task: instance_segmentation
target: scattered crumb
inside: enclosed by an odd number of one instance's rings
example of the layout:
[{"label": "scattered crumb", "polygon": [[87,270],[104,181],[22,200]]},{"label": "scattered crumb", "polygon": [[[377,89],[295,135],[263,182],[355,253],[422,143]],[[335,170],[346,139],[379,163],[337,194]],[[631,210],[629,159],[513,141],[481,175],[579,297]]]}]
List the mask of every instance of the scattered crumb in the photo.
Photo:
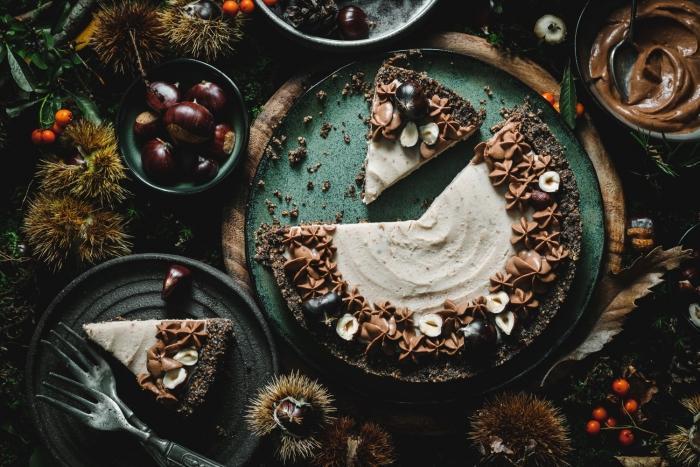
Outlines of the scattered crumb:
[{"label": "scattered crumb", "polygon": [[320,130],[320,136],[325,139],[327,138],[332,128],[332,125],[328,122],[324,122],[321,127]]},{"label": "scattered crumb", "polygon": [[363,167],[358,173],[355,178],[355,183],[358,187],[362,187],[364,183],[365,175],[365,168]]},{"label": "scattered crumb", "polygon": [[335,219],[336,223],[342,223],[343,217],[344,215],[344,211],[340,211],[335,213]]},{"label": "scattered crumb", "polygon": [[281,213],[281,214],[283,217],[287,217],[289,215],[289,211],[287,210],[283,210]]},{"label": "scattered crumb", "polygon": [[308,115],[303,118],[303,123],[306,124],[307,124],[313,120],[313,117],[310,115]]},{"label": "scattered crumb", "polygon": [[282,200],[282,196],[280,191],[279,190],[275,190],[273,193],[273,197],[274,195],[277,199]]},{"label": "scattered crumb", "polygon": [[321,190],[324,192],[326,192],[330,189],[331,185],[330,181],[329,180],[325,180],[322,182],[322,186]]},{"label": "scattered crumb", "polygon": [[307,184],[307,190],[311,191],[312,190],[314,189],[314,185],[313,181],[308,181]]},{"label": "scattered crumb", "polygon": [[433,200],[433,198],[428,198],[424,200],[423,201],[421,205],[422,209],[426,209],[432,204]]},{"label": "scattered crumb", "polygon": [[268,211],[271,215],[275,214],[275,211],[277,207],[278,206],[268,199],[266,199],[265,202]]},{"label": "scattered crumb", "polygon": [[289,214],[290,218],[297,218],[299,214],[299,210],[298,207],[294,207],[293,209],[289,211]]},{"label": "scattered crumb", "polygon": [[280,136],[273,136],[265,150],[265,156],[270,157],[271,160],[279,160],[279,151],[286,140],[285,134]]},{"label": "scattered crumb", "polygon": [[350,136],[347,132],[346,134],[343,130],[343,139],[346,144],[350,144],[351,140]]},{"label": "scattered crumb", "polygon": [[317,99],[321,102],[325,102],[327,95],[327,93],[323,90],[319,90],[316,94]]},{"label": "scattered crumb", "polygon": [[488,85],[484,87],[484,90],[489,98],[493,98],[493,93],[490,87]]},{"label": "scattered crumb", "polygon": [[356,197],[356,187],[353,185],[348,185],[344,195],[346,198],[350,198],[355,199]]},{"label": "scattered crumb", "polygon": [[290,194],[288,194],[284,196],[284,199],[287,204],[290,204],[293,198]]},{"label": "scattered crumb", "polygon": [[257,182],[258,189],[264,189],[265,185],[265,181],[261,179]]},{"label": "scattered crumb", "polygon": [[337,79],[339,75],[337,73],[333,73],[331,76],[332,81],[333,80]]},{"label": "scattered crumb", "polygon": [[297,140],[298,140],[299,146],[295,149],[288,152],[288,159],[291,166],[297,165],[300,162],[307,156],[306,141],[303,137],[299,136]]},{"label": "scattered crumb", "polygon": [[483,99],[479,101],[479,103],[481,106],[485,106],[487,102],[485,99]]},{"label": "scattered crumb", "polygon": [[310,174],[312,174],[318,171],[322,164],[319,162],[317,162],[317,163],[307,167],[307,172]]}]

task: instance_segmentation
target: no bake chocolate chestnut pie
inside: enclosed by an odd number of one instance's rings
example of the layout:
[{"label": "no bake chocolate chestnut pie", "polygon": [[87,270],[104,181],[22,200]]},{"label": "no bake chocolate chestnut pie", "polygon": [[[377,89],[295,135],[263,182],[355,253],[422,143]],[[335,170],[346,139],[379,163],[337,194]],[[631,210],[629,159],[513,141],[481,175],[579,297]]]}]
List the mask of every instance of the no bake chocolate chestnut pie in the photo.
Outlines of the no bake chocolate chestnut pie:
[{"label": "no bake chocolate chestnut pie", "polygon": [[[476,145],[473,158],[436,199],[418,220],[346,224],[313,224],[287,227],[263,226],[258,235],[257,258],[272,269],[282,294],[295,318],[333,355],[368,372],[408,381],[441,381],[467,379],[484,369],[503,363],[533,341],[559,310],[573,279],[580,250],[580,223],[577,187],[560,144],[528,104],[503,112],[506,120],[495,127],[493,137]],[[366,164],[368,176],[364,202],[370,202],[381,190],[425,162],[424,152],[431,158],[474,131],[480,123],[462,99],[434,84],[426,108],[437,116],[438,140],[430,138],[426,114],[418,127],[419,137],[411,151],[397,145],[406,137],[406,124],[394,140],[389,111],[380,123],[374,114]],[[373,107],[400,105],[403,72],[382,70]],[[385,178],[373,175],[379,166],[400,169]],[[392,135],[386,140],[375,141],[377,133]],[[411,112],[406,104],[400,118]]]}]

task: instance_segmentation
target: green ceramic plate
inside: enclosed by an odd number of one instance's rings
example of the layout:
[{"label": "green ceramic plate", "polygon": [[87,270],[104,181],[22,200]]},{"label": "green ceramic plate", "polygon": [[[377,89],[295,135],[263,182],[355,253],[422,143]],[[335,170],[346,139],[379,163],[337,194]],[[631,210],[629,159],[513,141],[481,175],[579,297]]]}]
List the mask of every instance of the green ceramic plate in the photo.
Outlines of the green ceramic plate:
[{"label": "green ceramic plate", "polygon": [[[365,206],[358,197],[348,196],[348,188],[355,185],[355,177],[362,165],[366,150],[364,118],[368,116],[368,107],[362,95],[341,96],[341,91],[352,75],[362,71],[367,82],[372,82],[384,56],[345,66],[321,81],[300,98],[278,127],[278,135],[288,136],[280,151],[281,160],[262,159],[251,190],[246,222],[247,255],[254,283],[262,308],[279,334],[307,360],[326,374],[360,391],[390,400],[427,402],[449,399],[459,394],[484,392],[506,384],[530,371],[556,348],[571,331],[586,307],[599,272],[604,243],[603,207],[596,175],[588,156],[557,114],[539,95],[511,76],[478,60],[446,51],[425,50],[417,67],[471,101],[476,108],[483,100],[488,115],[479,133],[439,157],[383,193],[381,197],[369,206]],[[483,372],[467,381],[448,383],[406,383],[370,376],[324,352],[311,336],[299,326],[289,311],[270,272],[254,260],[254,235],[261,223],[273,221],[267,205],[271,202],[277,205],[275,216],[285,224],[315,221],[334,221],[338,212],[343,213],[343,222],[378,221],[418,218],[426,208],[427,202],[439,194],[472,157],[474,145],[490,136],[488,128],[502,120],[499,109],[522,104],[527,95],[543,112],[543,118],[563,146],[580,190],[580,210],[583,221],[582,256],[579,262],[575,281],[565,305],[538,339],[505,364]],[[308,157],[299,167],[291,168],[286,158],[287,151],[297,148],[297,136],[303,136],[307,141]],[[272,194],[276,190],[292,196],[299,209],[298,218],[292,221],[280,213],[292,207]],[[319,133],[323,122],[330,122],[335,126],[326,140]],[[325,103],[320,102],[316,95],[321,89],[328,94]],[[330,181],[330,187],[325,193],[321,188],[324,180]],[[493,91],[493,98],[486,96],[485,85]],[[315,186],[310,191],[306,185],[311,181]],[[264,189],[257,186],[260,180],[265,182]],[[304,124],[304,116],[314,117]],[[344,141],[343,135],[349,136],[349,143]]]},{"label": "green ceramic plate", "polygon": [[173,185],[164,185],[156,183],[145,174],[142,166],[140,148],[133,131],[133,124],[138,114],[149,109],[145,102],[145,86],[141,79],[136,80],[128,89],[122,99],[117,119],[116,130],[119,141],[119,149],[126,163],[136,178],[146,185],[156,190],[166,193],[184,195],[202,192],[218,184],[231,173],[240,160],[244,157],[249,131],[248,114],[242,96],[234,82],[223,72],[206,63],[192,59],[177,59],[161,64],[148,72],[149,80],[156,81],[178,82],[183,93],[193,85],[203,80],[208,80],[222,87],[228,98],[227,109],[221,120],[230,124],[236,134],[236,140],[233,151],[229,157],[220,167],[219,172],[215,178],[205,183],[183,182]]}]

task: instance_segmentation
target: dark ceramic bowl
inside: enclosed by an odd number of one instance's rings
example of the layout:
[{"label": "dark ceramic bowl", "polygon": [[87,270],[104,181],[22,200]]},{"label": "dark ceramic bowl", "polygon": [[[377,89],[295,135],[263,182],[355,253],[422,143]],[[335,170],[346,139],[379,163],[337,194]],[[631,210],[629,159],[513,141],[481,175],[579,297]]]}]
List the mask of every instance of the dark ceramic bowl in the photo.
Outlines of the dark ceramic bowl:
[{"label": "dark ceramic bowl", "polygon": [[299,31],[284,20],[282,16],[282,5],[288,2],[279,1],[276,6],[268,7],[263,0],[256,0],[256,5],[275,26],[289,37],[305,45],[318,49],[332,50],[338,52],[347,52],[365,49],[376,48],[400,37],[407,33],[423,19],[438,0],[338,0],[339,7],[354,5],[361,7],[367,14],[370,20],[375,22],[375,27],[371,29],[368,38],[359,40],[343,40],[336,33],[330,37],[309,34]]},{"label": "dark ceramic bowl", "polygon": [[592,81],[589,70],[589,63],[591,48],[596,36],[612,13],[619,8],[629,5],[629,0],[609,0],[605,1],[595,0],[589,0],[583,9],[579,17],[575,34],[575,57],[578,70],[583,85],[601,108],[628,128],[647,134],[654,138],[677,142],[692,141],[700,141],[700,129],[692,132],[677,133],[663,133],[642,128],[627,120],[616,112],[600,99]]},{"label": "dark ceramic bowl", "polygon": [[179,195],[188,195],[205,191],[220,183],[229,175],[244,156],[249,134],[248,113],[241,94],[237,86],[225,73],[206,63],[191,59],[177,59],[162,64],[148,72],[148,78],[152,81],[178,82],[182,92],[186,92],[189,87],[203,80],[211,81],[224,89],[228,98],[227,110],[220,120],[230,124],[236,133],[236,141],[233,151],[226,161],[222,164],[216,177],[206,183],[199,183],[184,181],[171,185],[160,184],[150,178],[144,171],[141,160],[140,142],[134,135],[133,124],[138,114],[149,109],[145,101],[145,86],[143,80],[138,79],[130,86],[123,97],[117,118],[116,128],[121,155],[136,178],[146,185],[160,192]]}]

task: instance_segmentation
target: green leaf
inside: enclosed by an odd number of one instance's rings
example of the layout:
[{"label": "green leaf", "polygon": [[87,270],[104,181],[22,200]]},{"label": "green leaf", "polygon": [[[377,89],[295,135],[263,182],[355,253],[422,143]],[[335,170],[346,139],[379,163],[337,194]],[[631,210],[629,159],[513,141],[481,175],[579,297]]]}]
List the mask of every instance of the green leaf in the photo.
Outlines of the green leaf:
[{"label": "green leaf", "polygon": [[86,96],[77,94],[71,94],[71,96],[80,110],[84,118],[91,122],[99,125],[102,121],[99,115],[99,111],[95,103],[91,99]]},{"label": "green leaf", "polygon": [[41,98],[29,101],[23,102],[14,106],[6,108],[6,113],[10,118],[14,118],[21,114],[24,110],[33,106],[40,102]]},{"label": "green leaf", "polygon": [[570,62],[565,69],[560,87],[560,113],[566,124],[573,130],[576,124],[576,101],[577,103],[576,89],[571,71]]},{"label": "green leaf", "polygon": [[31,62],[32,64],[41,70],[44,70],[48,69],[48,66],[40,54],[34,53],[30,56]]},{"label": "green leaf", "polygon": [[10,69],[11,74],[14,80],[18,87],[24,91],[29,92],[33,92],[33,86],[29,80],[23,69],[12,51],[9,47],[9,44],[6,44],[8,62]]},{"label": "green leaf", "polygon": [[45,100],[42,105],[40,109],[39,116],[40,128],[50,128],[53,124],[55,119],[55,115],[57,111],[61,108],[62,100],[57,96],[51,94],[46,96]]}]

